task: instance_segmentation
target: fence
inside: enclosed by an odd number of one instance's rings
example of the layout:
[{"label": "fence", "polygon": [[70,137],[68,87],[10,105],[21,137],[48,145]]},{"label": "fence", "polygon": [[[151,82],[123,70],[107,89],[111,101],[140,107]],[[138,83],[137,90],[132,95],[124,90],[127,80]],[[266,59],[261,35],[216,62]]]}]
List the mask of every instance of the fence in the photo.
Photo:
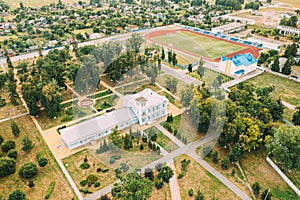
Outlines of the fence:
[{"label": "fence", "polygon": [[300,195],[300,191],[292,182],[277,166],[267,155],[266,160],[271,166],[281,177],[291,188],[291,190],[292,188],[299,197]]}]

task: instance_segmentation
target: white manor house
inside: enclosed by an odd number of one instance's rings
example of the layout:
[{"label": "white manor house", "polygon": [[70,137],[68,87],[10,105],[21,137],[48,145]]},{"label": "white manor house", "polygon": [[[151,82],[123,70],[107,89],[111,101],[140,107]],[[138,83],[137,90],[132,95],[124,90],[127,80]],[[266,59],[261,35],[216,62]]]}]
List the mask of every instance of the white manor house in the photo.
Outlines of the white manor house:
[{"label": "white manor house", "polygon": [[105,114],[80,123],[74,125],[60,130],[61,137],[63,141],[69,148],[71,150],[73,149],[97,140],[103,137],[108,135],[116,126],[120,130],[129,127],[134,124],[138,123],[142,125],[151,123],[164,116],[167,115],[168,99],[164,96],[159,95],[150,89],[146,89],[141,92],[136,94],[131,95],[127,95],[123,97],[124,107]]}]

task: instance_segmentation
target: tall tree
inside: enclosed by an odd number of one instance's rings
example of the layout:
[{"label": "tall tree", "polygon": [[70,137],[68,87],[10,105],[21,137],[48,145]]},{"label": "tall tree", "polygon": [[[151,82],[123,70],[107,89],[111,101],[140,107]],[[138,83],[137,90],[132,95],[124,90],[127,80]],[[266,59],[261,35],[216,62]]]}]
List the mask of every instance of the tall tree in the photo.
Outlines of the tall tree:
[{"label": "tall tree", "polygon": [[119,200],[123,199],[132,200],[145,200],[149,198],[151,194],[152,190],[152,185],[153,185],[151,180],[141,177],[140,175],[135,172],[131,172],[127,174],[126,173],[125,177],[121,177],[121,182],[114,185],[112,189],[112,194],[114,198],[114,199]]},{"label": "tall tree", "polygon": [[61,107],[60,103],[62,102],[62,98],[60,93],[60,89],[56,82],[57,81],[53,81],[48,84],[42,87],[42,103],[49,118],[53,118],[57,116],[61,109]]},{"label": "tall tree", "polygon": [[201,58],[199,62],[199,64],[197,70],[197,71],[200,76],[201,79],[204,75],[205,70],[203,66],[204,66],[205,62],[202,58]]},{"label": "tall tree", "polygon": [[285,63],[281,71],[282,74],[286,75],[290,75],[292,71],[292,62],[289,58]]},{"label": "tall tree", "polygon": [[285,170],[299,170],[300,168],[300,156],[299,152],[300,146],[300,127],[298,126],[294,126],[282,125],[276,132],[273,137],[269,136],[266,141],[266,146],[269,151],[274,157],[277,163],[281,164]]},{"label": "tall tree", "polygon": [[165,60],[165,52],[164,47],[162,47],[161,52],[161,59],[164,60]]},{"label": "tall tree", "polygon": [[25,136],[22,141],[22,147],[21,149],[25,152],[27,153],[31,151],[31,149],[35,146],[31,143],[33,142],[27,137],[29,136]]},{"label": "tall tree", "polygon": [[26,196],[25,193],[21,192],[23,191],[17,190],[15,190],[9,195],[8,200],[26,200]]},{"label": "tall tree", "polygon": [[296,125],[300,126],[300,106],[298,108],[297,106],[295,113],[294,111],[292,122]]},{"label": "tall tree", "polygon": [[277,55],[274,60],[272,65],[271,66],[271,70],[275,72],[280,72],[279,59],[279,58]]},{"label": "tall tree", "polygon": [[188,86],[187,84],[181,92],[181,102],[183,107],[187,107],[189,106],[192,99],[194,95],[194,90],[193,92],[194,85],[192,84],[188,84]]},{"label": "tall tree", "polygon": [[10,124],[12,132],[12,133],[15,137],[19,136],[20,132],[20,130],[17,124],[12,120],[11,119]]},{"label": "tall tree", "polygon": [[126,41],[127,51],[135,51],[133,52],[138,53],[140,51],[141,45],[142,45],[144,41],[143,37],[140,36],[142,35],[135,33],[133,33],[130,38]]}]

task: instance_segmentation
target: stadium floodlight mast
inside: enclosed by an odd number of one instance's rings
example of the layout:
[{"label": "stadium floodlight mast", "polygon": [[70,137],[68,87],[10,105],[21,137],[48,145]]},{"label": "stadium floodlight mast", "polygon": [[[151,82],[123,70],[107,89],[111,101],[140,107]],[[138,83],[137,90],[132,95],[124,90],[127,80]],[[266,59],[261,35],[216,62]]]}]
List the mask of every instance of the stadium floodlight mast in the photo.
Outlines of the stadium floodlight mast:
[{"label": "stadium floodlight mast", "polygon": [[[141,46],[141,44],[133,44],[140,41],[131,40],[131,45],[127,40],[125,43],[121,41],[112,40],[104,43],[98,46],[87,55],[81,56],[82,65],[74,82],[74,89],[78,95],[80,95],[79,99],[73,99],[73,115],[80,118],[89,113],[90,115],[85,117],[89,122],[79,122],[73,126],[73,130],[76,130],[76,135],[82,139],[81,144],[85,140],[89,142],[84,144],[90,155],[96,158],[105,165],[111,168],[119,168],[121,163],[125,163],[131,170],[138,169],[144,169],[149,166],[151,167],[160,162],[167,162],[175,157],[174,155],[184,154],[189,151],[195,150],[200,145],[202,152],[199,156],[204,157],[208,154],[216,143],[221,133],[224,124],[226,107],[224,101],[219,101],[215,104],[216,101],[211,101],[211,110],[209,127],[207,133],[200,133],[204,136],[198,141],[199,123],[191,123],[190,117],[192,112],[198,112],[198,115],[193,115],[195,121],[203,120],[201,115],[200,110],[190,110],[187,108],[178,108],[179,113],[183,113],[177,131],[185,131],[186,124],[189,124],[188,136],[188,140],[186,144],[183,143],[172,153],[160,150],[159,154],[155,151],[142,152],[140,154],[117,147],[112,144],[107,145],[112,148],[108,152],[96,154],[96,151],[104,140],[109,143],[108,138],[109,131],[105,133],[101,133],[102,127],[108,123],[118,122],[123,118],[113,113],[123,113],[117,111],[124,106],[124,96],[134,92],[133,90],[147,88],[144,86],[151,82],[150,77],[140,69],[146,70],[153,66],[147,62],[142,64],[134,62],[134,66],[120,77],[107,77],[107,68],[116,70],[119,64],[118,60],[126,58],[125,54],[131,55],[135,62],[142,51],[131,48]],[[98,88],[100,83],[100,79],[105,79],[106,83],[104,83],[110,93],[105,97],[96,94],[100,92]],[[106,102],[103,108],[110,107],[107,104],[113,104],[113,108],[105,109],[99,112],[96,107],[97,101],[113,98],[113,102]],[[137,122],[124,130],[124,132],[131,130],[133,133],[138,131],[142,134],[145,134],[143,130],[145,125],[140,126]],[[110,116],[110,122],[96,120],[95,116]],[[182,81],[188,82],[182,74],[185,70],[179,71],[171,70],[177,73],[177,77],[182,76]],[[87,135],[87,132],[97,130],[93,134],[99,136],[94,140],[88,140],[94,135]],[[112,162],[110,158],[116,154],[120,160]],[[195,41],[188,41],[195,44],[200,49],[205,50],[200,43],[193,42]],[[160,50],[154,48],[150,55],[149,59]],[[216,88],[208,88],[211,94],[215,93]],[[146,126],[151,126],[156,125],[157,121]],[[200,88],[204,81],[199,81]],[[168,67],[163,64],[162,70]],[[167,137],[176,138],[173,134]],[[107,136],[101,138],[101,134]],[[198,85],[193,85],[194,89]],[[119,125],[117,128],[122,129]],[[133,113],[125,113],[129,115]],[[173,51],[178,51],[174,48]],[[204,65],[209,65],[209,62]],[[159,76],[164,76],[159,73]]]}]

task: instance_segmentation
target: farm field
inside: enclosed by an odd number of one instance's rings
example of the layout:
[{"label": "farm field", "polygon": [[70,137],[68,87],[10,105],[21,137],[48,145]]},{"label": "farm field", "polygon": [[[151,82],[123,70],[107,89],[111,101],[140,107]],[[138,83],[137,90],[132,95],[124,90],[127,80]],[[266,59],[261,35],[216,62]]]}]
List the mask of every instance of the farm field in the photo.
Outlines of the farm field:
[{"label": "farm field", "polygon": [[[75,198],[73,191],[69,185],[66,179],[55,160],[52,154],[29,116],[24,116],[14,120],[20,128],[20,135],[16,138],[12,135],[10,127],[10,122],[8,121],[0,123],[0,132],[2,137],[6,140],[10,139],[16,142],[16,149],[19,154],[17,158],[16,172],[6,177],[0,178],[1,183],[0,186],[0,198],[7,199],[9,194],[14,190],[19,189],[25,193],[26,193],[26,199],[35,200],[45,199],[45,196],[48,188],[51,181],[55,181],[54,191],[51,194],[50,199],[70,199]],[[47,158],[49,162],[44,168],[38,167],[38,172],[37,176],[33,177],[32,180],[34,181],[35,187],[31,188],[28,187],[28,180],[22,179],[18,174],[18,170],[22,164],[28,161],[34,162],[38,166],[36,156],[39,152],[42,156]],[[34,147],[29,153],[25,153],[21,150],[22,146],[22,139],[27,135],[30,140],[32,140]]]},{"label": "farm field", "polygon": [[295,82],[291,80],[287,80],[287,79],[276,76],[269,73],[264,73],[260,75],[252,79],[251,79],[247,81],[253,84],[257,87],[275,86],[275,90],[272,94],[273,96],[289,103],[296,106],[300,105],[300,92],[299,94],[300,83]]},{"label": "farm field", "polygon": [[162,34],[157,33],[157,36],[155,32],[148,37],[155,42],[174,48],[193,55],[210,59],[216,59],[224,55],[232,54],[232,53],[240,51],[246,49],[243,46],[220,40],[216,38],[209,37],[194,33],[186,31],[172,31],[168,32],[162,32]]}]

